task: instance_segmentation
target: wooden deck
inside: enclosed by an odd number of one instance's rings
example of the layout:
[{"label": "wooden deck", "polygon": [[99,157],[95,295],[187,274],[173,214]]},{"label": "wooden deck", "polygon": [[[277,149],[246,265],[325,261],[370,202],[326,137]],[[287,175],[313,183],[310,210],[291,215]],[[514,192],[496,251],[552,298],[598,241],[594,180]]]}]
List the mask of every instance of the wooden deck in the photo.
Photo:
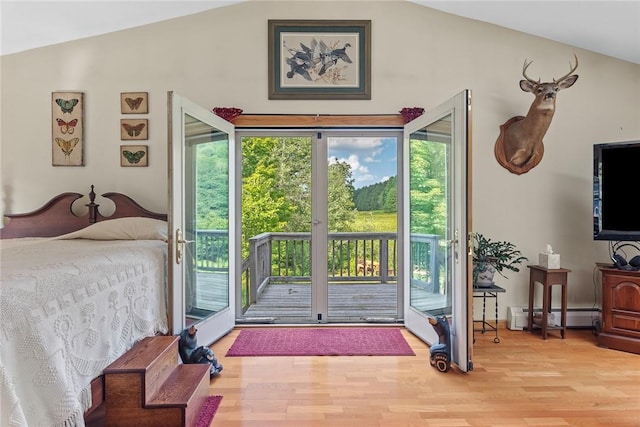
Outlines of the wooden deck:
[{"label": "wooden deck", "polygon": [[[404,314],[402,309],[398,310],[398,300],[397,283],[365,283],[351,282],[347,283],[330,283],[328,290],[328,319],[322,320],[333,323],[344,322],[362,322],[387,323],[402,322]],[[311,310],[311,285],[307,283],[269,283],[257,298],[257,302],[253,304],[243,313],[237,313],[238,323],[318,323],[317,317]],[[213,273],[198,273],[197,290],[197,301],[192,318],[204,317],[226,307],[228,299],[226,291],[226,276]],[[441,308],[447,304],[444,296],[414,286],[412,290],[412,306],[427,312]]]},{"label": "wooden deck", "polygon": [[[328,321],[371,321],[375,319],[383,319],[394,322],[403,316],[398,314],[397,303],[397,288],[395,284],[329,284],[328,293],[329,304],[328,313],[329,317]],[[308,322],[316,319],[311,311],[311,284],[290,284],[269,284],[259,297],[257,303],[251,305],[244,315],[246,319],[256,319],[273,317],[275,322],[281,321],[292,322]]]},{"label": "wooden deck", "polygon": [[[402,322],[404,314],[402,308],[398,309],[398,295],[396,283],[351,283],[345,284],[329,283],[328,288],[328,322]],[[254,318],[256,323],[270,321],[274,323],[317,322],[315,314],[311,312],[311,284],[289,284],[269,284],[259,297],[257,303],[251,305],[243,316],[238,316],[242,321],[251,322]],[[418,289],[413,289],[413,306],[425,311],[441,308],[445,300],[444,296],[422,291]]]}]

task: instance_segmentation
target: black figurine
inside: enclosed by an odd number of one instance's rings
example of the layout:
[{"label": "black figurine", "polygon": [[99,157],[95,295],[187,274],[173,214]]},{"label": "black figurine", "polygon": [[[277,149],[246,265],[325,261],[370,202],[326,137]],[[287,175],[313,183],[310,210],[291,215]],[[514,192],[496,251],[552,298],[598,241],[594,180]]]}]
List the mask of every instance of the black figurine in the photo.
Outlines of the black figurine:
[{"label": "black figurine", "polygon": [[435,330],[439,337],[439,341],[437,344],[433,344],[430,348],[430,364],[441,372],[448,372],[451,366],[450,326],[447,317],[443,316],[438,318],[429,318],[428,320]]},{"label": "black figurine", "polygon": [[223,370],[223,366],[219,363],[212,350],[207,347],[197,345],[197,340],[196,336],[197,330],[195,325],[181,331],[178,344],[179,354],[183,363],[186,364],[207,363],[211,365],[210,370],[210,377],[217,376]]}]

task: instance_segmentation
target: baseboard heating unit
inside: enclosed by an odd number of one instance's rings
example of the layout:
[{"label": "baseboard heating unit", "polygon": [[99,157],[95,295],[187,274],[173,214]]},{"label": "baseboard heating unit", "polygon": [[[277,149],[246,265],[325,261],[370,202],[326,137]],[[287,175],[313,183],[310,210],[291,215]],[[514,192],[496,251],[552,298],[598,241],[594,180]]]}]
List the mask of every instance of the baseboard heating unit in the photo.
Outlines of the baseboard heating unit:
[{"label": "baseboard heating unit", "polygon": [[[600,311],[598,309],[588,308],[569,308],[567,311],[567,328],[590,328],[594,327],[594,321],[600,319],[601,315]],[[511,330],[524,330],[527,326],[527,321],[528,307],[519,307],[509,306],[507,313],[507,327]],[[560,308],[552,309],[552,313],[555,315],[556,323],[560,323]]]}]

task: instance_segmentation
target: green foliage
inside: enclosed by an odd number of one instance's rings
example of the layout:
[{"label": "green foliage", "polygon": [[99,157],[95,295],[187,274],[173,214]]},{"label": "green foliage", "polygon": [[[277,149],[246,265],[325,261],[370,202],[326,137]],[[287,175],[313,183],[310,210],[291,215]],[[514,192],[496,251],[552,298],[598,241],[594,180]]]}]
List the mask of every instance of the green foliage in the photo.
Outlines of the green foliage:
[{"label": "green foliage", "polygon": [[229,204],[228,181],[228,141],[213,141],[205,144],[201,144],[192,148],[191,154],[196,156],[196,167],[197,181],[196,196],[196,210],[197,214],[196,225],[197,229],[223,230],[228,228]]},{"label": "green foliage", "polygon": [[397,232],[397,214],[394,212],[373,211],[363,212],[357,211],[354,218],[354,222],[352,228],[352,232]]},{"label": "green foliage", "polygon": [[[247,137],[242,140],[242,215],[243,257],[248,253],[248,238],[264,232],[311,232],[311,140],[305,137]],[[346,162],[337,162],[330,165],[328,170],[329,224],[329,230],[349,230],[353,222],[354,215],[352,170]]]},{"label": "green foliage", "polygon": [[355,206],[358,211],[375,211],[382,210],[386,212],[397,212],[397,181],[395,175],[386,181],[377,183],[357,189],[354,193],[354,200]]},{"label": "green foliage", "polygon": [[447,157],[446,144],[432,142],[420,140],[411,140],[410,145],[410,213],[410,227],[412,233],[431,234],[445,236],[447,228]]},{"label": "green foliage", "polygon": [[518,265],[528,260],[516,247],[513,243],[506,241],[493,241],[479,233],[474,233],[474,245],[473,260],[474,264],[485,263],[491,264],[495,268],[497,272],[504,276],[502,272],[505,269],[517,272],[519,271]]},{"label": "green foliage", "polygon": [[[312,145],[309,137],[245,137],[242,141],[242,210],[243,258],[248,252],[248,238],[264,232],[311,232],[311,157]],[[329,219],[328,230],[333,231],[397,231],[397,177],[391,177],[386,181],[356,190],[353,185],[353,172],[347,162],[336,162],[329,165],[328,175]],[[447,219],[447,157],[446,144],[413,139],[410,144],[411,172],[410,179],[411,233],[446,235]],[[196,199],[198,216],[197,227],[203,229],[227,229],[229,209],[228,177],[228,141],[215,141],[197,147],[193,152],[197,156],[196,169],[198,185]]]},{"label": "green foliage", "polygon": [[351,231],[355,213],[355,206],[353,201],[354,189],[351,168],[349,164],[345,162],[337,162],[330,165],[328,171],[328,209],[329,231]]}]

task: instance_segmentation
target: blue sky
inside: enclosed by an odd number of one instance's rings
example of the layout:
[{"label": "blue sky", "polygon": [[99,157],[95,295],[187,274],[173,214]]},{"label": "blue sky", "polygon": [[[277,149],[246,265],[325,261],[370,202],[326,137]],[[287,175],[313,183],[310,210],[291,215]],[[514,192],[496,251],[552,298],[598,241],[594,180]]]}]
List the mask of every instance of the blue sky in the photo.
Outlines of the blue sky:
[{"label": "blue sky", "polygon": [[387,180],[389,177],[397,175],[397,143],[396,138],[364,137],[333,137],[328,139],[328,161],[331,165],[335,160],[347,162],[351,167],[353,175],[355,189]]}]

